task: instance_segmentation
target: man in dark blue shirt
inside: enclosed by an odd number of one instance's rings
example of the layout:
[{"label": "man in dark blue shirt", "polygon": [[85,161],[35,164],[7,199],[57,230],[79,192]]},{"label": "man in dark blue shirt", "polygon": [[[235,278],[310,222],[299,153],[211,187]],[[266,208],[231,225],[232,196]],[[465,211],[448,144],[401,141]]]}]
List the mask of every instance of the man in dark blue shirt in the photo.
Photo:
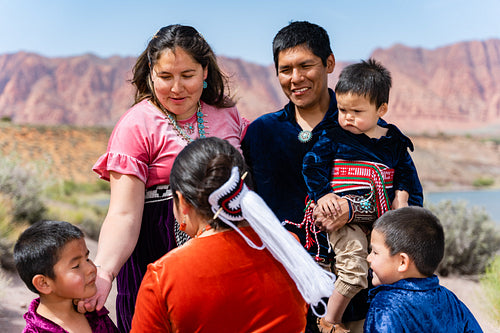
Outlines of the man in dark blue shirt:
[{"label": "man in dark blue shirt", "polygon": [[[290,101],[282,110],[261,116],[250,124],[242,144],[245,158],[252,171],[256,192],[264,199],[280,220],[299,224],[303,219],[307,188],[302,175],[303,158],[316,142],[323,131],[337,121],[337,104],[334,92],[328,88],[328,75],[334,71],[335,59],[330,46],[329,36],[323,28],[308,22],[293,22],[278,32],[273,41],[273,54],[277,75],[283,91]],[[335,230],[346,224],[350,215],[346,198],[339,201],[342,209],[341,213],[332,217],[322,216],[315,216],[315,224],[324,230]],[[329,264],[328,242],[324,233],[320,233],[316,239],[320,246],[320,255],[315,249],[309,248],[311,254],[319,257],[322,264]],[[353,307],[355,312],[346,311],[347,321],[363,319],[367,309],[363,293],[360,293],[361,303]],[[288,223],[287,228],[298,235],[303,245],[306,245],[309,228],[300,228]],[[308,324],[309,330],[318,328]]]}]

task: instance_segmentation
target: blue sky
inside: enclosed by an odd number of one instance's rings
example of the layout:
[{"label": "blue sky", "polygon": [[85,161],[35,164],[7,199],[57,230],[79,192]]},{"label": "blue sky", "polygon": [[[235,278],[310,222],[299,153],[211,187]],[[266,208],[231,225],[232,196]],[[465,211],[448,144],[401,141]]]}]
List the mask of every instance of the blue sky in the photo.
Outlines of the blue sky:
[{"label": "blue sky", "polygon": [[500,0],[421,0],[417,1],[393,0],[340,1],[336,0],[243,1],[187,0],[168,1],[152,0],[131,1],[127,0],[0,0],[0,54],[22,51],[34,52],[47,56],[68,56],[90,53],[103,57],[115,55],[126,56],[136,56],[142,52],[151,36],[162,26],[175,23],[192,25],[205,36],[217,55],[235,57],[261,64],[272,64],[271,42],[276,32],[292,20],[307,20],[323,26],[329,33],[334,53],[338,61],[358,60],[368,57],[373,50],[379,47],[386,48],[398,43],[413,47],[435,48],[466,40],[486,40],[490,38],[500,38]]}]

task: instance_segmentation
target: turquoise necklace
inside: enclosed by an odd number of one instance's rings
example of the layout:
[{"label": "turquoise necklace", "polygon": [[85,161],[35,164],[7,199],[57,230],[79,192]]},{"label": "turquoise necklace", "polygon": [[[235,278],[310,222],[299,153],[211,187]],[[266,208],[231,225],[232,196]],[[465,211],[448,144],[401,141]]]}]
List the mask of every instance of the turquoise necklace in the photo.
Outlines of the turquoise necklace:
[{"label": "turquoise necklace", "polygon": [[[164,112],[177,133],[178,137],[179,136],[189,143],[193,141],[193,140],[179,125],[177,121],[173,115],[169,111],[164,110]],[[203,119],[204,115],[201,108],[201,104],[198,100],[198,106],[196,114],[197,118],[197,122],[199,138],[205,138],[207,134],[205,130],[208,126],[205,126],[206,120]],[[163,107],[162,110],[163,112]]]}]

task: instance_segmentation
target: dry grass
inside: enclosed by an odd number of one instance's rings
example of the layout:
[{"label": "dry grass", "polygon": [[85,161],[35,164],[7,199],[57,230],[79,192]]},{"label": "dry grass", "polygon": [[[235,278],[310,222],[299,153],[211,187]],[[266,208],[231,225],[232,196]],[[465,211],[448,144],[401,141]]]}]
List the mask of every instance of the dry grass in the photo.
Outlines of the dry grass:
[{"label": "dry grass", "polygon": [[78,128],[68,127],[18,126],[4,123],[0,123],[0,154],[5,156],[14,155],[21,161],[31,162],[36,161],[46,166],[47,174],[41,176],[50,179],[60,179],[71,180],[77,183],[96,182],[97,176],[91,169],[96,160],[106,151],[107,143],[110,133],[110,129],[94,128]]}]

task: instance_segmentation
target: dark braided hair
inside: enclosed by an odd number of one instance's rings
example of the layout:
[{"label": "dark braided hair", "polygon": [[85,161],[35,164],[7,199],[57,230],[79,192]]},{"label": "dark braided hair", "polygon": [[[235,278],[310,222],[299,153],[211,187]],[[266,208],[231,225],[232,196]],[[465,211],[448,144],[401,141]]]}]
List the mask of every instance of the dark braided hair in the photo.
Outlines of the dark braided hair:
[{"label": "dark braided hair", "polygon": [[[238,150],[225,140],[215,137],[197,139],[186,146],[178,155],[174,162],[170,175],[170,183],[174,197],[175,202],[179,202],[175,191],[178,191],[185,197],[186,201],[196,209],[198,213],[208,219],[212,218],[214,214],[208,201],[210,194],[227,182],[231,175],[231,171],[234,166],[238,166],[241,175],[248,169],[241,154]],[[213,228],[226,228],[226,225],[217,218],[210,223]],[[250,183],[250,177],[245,177],[245,183]]]}]

